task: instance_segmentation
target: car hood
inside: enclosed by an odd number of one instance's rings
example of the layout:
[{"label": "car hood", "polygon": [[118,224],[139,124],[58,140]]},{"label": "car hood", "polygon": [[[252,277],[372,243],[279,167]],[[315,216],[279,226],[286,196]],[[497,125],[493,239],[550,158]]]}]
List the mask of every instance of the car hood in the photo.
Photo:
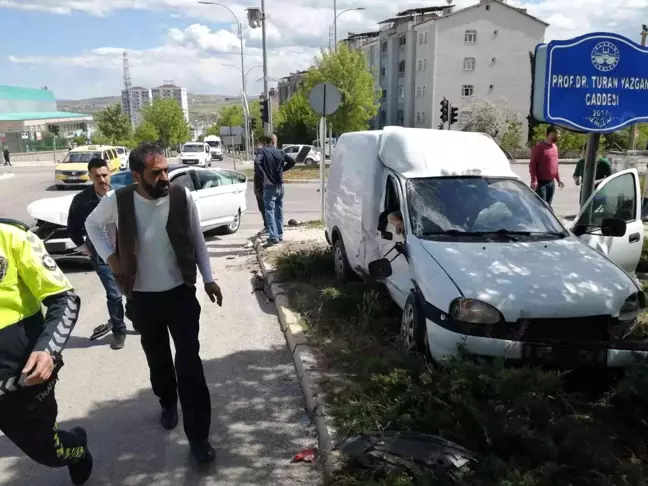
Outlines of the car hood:
[{"label": "car hood", "polygon": [[60,171],[69,171],[82,172],[87,173],[87,169],[88,163],[84,162],[85,163],[62,163],[57,165],[55,170]]},{"label": "car hood", "polygon": [[627,298],[638,290],[634,282],[622,269],[574,236],[558,240],[523,242],[485,242],[421,241],[423,247],[449,275],[464,296],[486,302],[499,309],[507,321],[514,321],[522,317],[528,318],[541,317],[548,318],[605,315],[617,316],[621,307]]},{"label": "car hood", "polygon": [[69,195],[51,198],[40,199],[29,204],[27,208],[28,213],[35,219],[63,226],[67,226],[67,221],[69,209],[72,201],[76,193]]}]

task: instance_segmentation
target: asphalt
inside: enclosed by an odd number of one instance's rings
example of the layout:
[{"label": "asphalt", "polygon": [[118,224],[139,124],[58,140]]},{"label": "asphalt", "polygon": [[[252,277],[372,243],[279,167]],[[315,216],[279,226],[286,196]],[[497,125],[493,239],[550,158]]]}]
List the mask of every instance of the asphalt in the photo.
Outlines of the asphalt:
[{"label": "asphalt", "polygon": [[[60,428],[83,426],[88,431],[91,449],[95,458],[95,471],[89,485],[202,485],[317,485],[320,480],[319,470],[308,464],[290,464],[291,457],[304,448],[315,446],[317,442],[313,427],[305,421],[303,395],[272,303],[261,293],[253,291],[253,272],[258,270],[255,254],[247,242],[262,225],[252,194],[248,191],[249,212],[244,216],[240,231],[235,235],[223,236],[208,234],[206,238],[214,272],[223,291],[224,301],[222,309],[210,302],[199,287],[202,310],[201,325],[201,352],[212,399],[212,440],[217,452],[216,464],[206,469],[200,468],[191,460],[182,427],[168,433],[158,425],[159,404],[150,390],[147,365],[136,334],[128,335],[125,349],[113,352],[109,347],[110,337],[92,343],[87,339],[93,328],[107,320],[103,290],[96,275],[84,265],[61,265],[82,298],[81,316],[64,353],[64,364],[57,387]],[[15,177],[0,180],[0,216],[30,221],[25,206],[35,199],[58,196],[59,192],[47,189],[53,182],[53,171],[40,167],[9,168]],[[54,486],[70,484],[66,469],[52,470],[34,463],[4,437],[0,435],[0,485],[25,486]],[[286,192],[287,217],[306,220],[318,217],[317,188],[307,184],[293,186]]]}]

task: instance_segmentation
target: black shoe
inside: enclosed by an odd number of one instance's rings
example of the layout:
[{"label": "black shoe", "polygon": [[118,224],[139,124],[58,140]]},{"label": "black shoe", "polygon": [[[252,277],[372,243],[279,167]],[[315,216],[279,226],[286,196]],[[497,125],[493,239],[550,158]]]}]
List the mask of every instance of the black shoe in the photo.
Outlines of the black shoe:
[{"label": "black shoe", "polygon": [[207,439],[205,441],[198,443],[190,443],[190,448],[193,455],[198,463],[202,464],[206,464],[214,461],[216,457],[216,454],[214,449]]},{"label": "black shoe", "polygon": [[78,486],[83,485],[87,482],[91,475],[93,467],[93,458],[87,446],[87,433],[82,427],[77,427],[70,430],[71,432],[76,434],[83,438],[84,447],[86,448],[86,453],[84,457],[77,462],[68,466],[70,478],[74,486]]},{"label": "black shoe", "polygon": [[126,334],[122,332],[115,332],[113,341],[111,344],[111,349],[116,350],[120,350],[124,348],[125,344]]},{"label": "black shoe", "polygon": [[162,409],[160,417],[160,422],[163,428],[167,430],[171,430],[175,428],[178,424],[178,413],[176,407],[169,409]]},{"label": "black shoe", "polygon": [[109,322],[96,327],[93,331],[92,335],[90,336],[90,340],[95,340],[106,335],[107,334],[112,331],[113,327],[113,325],[111,321],[109,321]]}]

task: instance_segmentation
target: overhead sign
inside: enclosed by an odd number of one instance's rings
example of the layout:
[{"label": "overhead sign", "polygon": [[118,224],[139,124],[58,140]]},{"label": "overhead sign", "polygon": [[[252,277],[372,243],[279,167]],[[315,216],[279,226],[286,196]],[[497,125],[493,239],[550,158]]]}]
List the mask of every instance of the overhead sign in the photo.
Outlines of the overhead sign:
[{"label": "overhead sign", "polygon": [[532,105],[532,115],[538,120],[578,131],[596,133],[609,133],[634,123],[648,121],[648,49],[620,35],[609,33],[592,33],[568,40],[555,41],[537,46],[535,51]]},{"label": "overhead sign", "polygon": [[312,108],[318,115],[326,117],[335,113],[342,101],[342,96],[338,88],[329,82],[325,82],[316,85],[311,91],[309,95],[309,101]]}]

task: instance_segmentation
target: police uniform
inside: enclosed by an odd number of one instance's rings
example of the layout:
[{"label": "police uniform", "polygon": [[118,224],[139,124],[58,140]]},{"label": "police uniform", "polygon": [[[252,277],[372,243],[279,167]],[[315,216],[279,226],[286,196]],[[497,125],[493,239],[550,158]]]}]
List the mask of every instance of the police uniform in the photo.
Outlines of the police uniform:
[{"label": "police uniform", "polygon": [[[68,431],[59,430],[57,424],[57,403],[55,397],[55,386],[58,371],[62,365],[61,353],[78,318],[80,302],[69,281],[46,251],[40,239],[23,224],[12,220],[0,219],[0,430],[26,454],[37,462],[50,467],[68,466],[74,484],[85,484],[92,468],[92,457],[87,448],[87,438],[84,430],[79,428]],[[23,375],[22,371],[32,352],[48,352],[53,358],[55,370],[50,381],[37,385],[29,386],[23,381],[29,373]],[[48,309],[44,317],[41,308],[41,303]]]}]

